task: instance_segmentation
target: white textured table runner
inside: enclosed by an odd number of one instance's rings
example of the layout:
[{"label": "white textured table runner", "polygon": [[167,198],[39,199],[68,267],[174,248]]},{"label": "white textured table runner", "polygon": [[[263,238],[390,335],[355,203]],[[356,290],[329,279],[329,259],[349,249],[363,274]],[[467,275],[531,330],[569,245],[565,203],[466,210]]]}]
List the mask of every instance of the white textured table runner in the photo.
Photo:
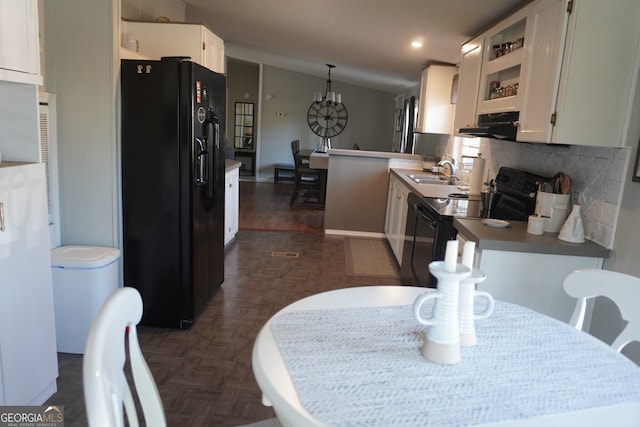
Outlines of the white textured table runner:
[{"label": "white textured table runner", "polygon": [[411,306],[403,306],[297,311],[280,315],[273,319],[271,329],[302,404],[313,417],[331,426],[462,426],[526,418],[630,402],[640,402],[640,368],[624,356],[613,352],[609,347],[567,325],[520,306],[496,301],[494,312],[487,320],[476,322],[478,345],[461,349],[462,361],[455,365],[438,365],[427,361],[419,354],[425,329],[413,319]]}]

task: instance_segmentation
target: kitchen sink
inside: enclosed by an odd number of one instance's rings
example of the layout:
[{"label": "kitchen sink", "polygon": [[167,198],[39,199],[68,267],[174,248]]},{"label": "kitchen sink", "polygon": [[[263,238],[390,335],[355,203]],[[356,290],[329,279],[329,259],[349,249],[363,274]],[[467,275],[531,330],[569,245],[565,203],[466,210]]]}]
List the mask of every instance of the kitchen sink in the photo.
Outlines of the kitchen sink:
[{"label": "kitchen sink", "polygon": [[408,174],[406,176],[416,183],[419,184],[447,184],[447,181],[445,177],[433,175],[415,174]]},{"label": "kitchen sink", "polygon": [[449,193],[448,196],[448,198],[461,199],[468,199],[468,194],[464,193]]}]

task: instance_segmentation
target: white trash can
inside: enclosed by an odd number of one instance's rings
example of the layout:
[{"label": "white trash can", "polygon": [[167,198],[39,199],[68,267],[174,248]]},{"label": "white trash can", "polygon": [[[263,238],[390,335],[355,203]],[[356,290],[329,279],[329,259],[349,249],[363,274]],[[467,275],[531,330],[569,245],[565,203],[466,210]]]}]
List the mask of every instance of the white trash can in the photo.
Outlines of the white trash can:
[{"label": "white trash can", "polygon": [[121,253],[118,249],[107,247],[81,246],[62,246],[51,250],[53,288],[57,343],[57,352],[83,354],[87,337],[94,319],[101,306],[111,293],[119,287],[118,280],[118,261]]}]

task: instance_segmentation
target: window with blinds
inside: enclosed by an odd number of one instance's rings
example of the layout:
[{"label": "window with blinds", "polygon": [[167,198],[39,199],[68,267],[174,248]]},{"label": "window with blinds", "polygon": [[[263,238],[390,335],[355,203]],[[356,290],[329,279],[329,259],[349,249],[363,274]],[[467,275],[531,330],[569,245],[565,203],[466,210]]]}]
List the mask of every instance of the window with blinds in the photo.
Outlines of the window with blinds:
[{"label": "window with blinds", "polygon": [[478,157],[480,146],[480,142],[481,138],[458,137],[457,139],[458,170],[458,178],[459,178],[466,182],[469,180],[469,175],[470,175],[474,160]]}]

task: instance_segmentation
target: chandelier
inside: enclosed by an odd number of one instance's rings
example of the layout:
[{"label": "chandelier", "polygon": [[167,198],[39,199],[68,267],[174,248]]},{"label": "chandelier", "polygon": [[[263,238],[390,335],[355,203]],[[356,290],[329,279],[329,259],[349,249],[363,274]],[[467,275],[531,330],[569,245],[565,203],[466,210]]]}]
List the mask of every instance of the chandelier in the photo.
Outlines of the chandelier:
[{"label": "chandelier", "polygon": [[327,63],[328,71],[328,78],[326,82],[324,95],[320,92],[316,92],[307,113],[308,124],[313,133],[321,137],[321,143],[318,151],[325,151],[331,147],[331,138],[337,136],[345,130],[348,120],[348,113],[346,107],[342,103],[341,94],[336,93],[332,90],[331,71],[335,66]]},{"label": "chandelier", "polygon": [[332,89],[331,73],[331,69],[335,68],[335,65],[330,64],[326,64],[328,68],[328,77],[325,88],[324,95],[320,92],[315,92],[313,99],[314,103],[323,104],[321,103],[329,104],[333,103],[337,104],[341,104],[342,102],[340,93],[335,93]]}]

